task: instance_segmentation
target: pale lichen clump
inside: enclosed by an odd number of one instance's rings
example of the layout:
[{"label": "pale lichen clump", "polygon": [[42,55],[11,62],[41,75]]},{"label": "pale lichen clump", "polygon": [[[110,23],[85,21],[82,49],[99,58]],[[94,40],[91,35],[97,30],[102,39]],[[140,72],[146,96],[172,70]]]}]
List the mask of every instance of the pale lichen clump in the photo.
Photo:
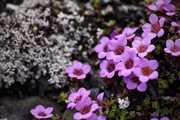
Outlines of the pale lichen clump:
[{"label": "pale lichen clump", "polygon": [[[71,65],[72,55],[81,54],[83,59],[88,59],[88,52],[91,51],[94,44],[95,39],[97,39],[97,33],[99,37],[101,29],[99,28],[95,29],[92,25],[93,24],[86,21],[84,16],[79,15],[79,11],[82,9],[73,1],[69,0],[60,1],[40,0],[34,0],[29,3],[29,0],[24,0],[22,4],[19,5],[7,4],[7,9],[13,12],[9,13],[6,11],[0,14],[0,48],[0,79],[1,83],[5,83],[7,87],[17,81],[23,84],[25,82],[29,80],[42,80],[54,84],[58,87],[62,87],[68,84],[67,78],[65,74],[65,69],[70,63]],[[57,4],[58,8],[54,10],[51,9],[53,3]]]}]

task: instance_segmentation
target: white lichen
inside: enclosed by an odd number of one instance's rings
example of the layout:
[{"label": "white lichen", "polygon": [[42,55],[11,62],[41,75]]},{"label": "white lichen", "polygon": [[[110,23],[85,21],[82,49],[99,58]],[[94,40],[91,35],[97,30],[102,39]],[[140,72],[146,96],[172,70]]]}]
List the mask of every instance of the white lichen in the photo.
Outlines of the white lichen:
[{"label": "white lichen", "polygon": [[[101,28],[95,28],[92,23],[87,22],[86,17],[79,14],[80,8],[75,1],[71,0],[54,1],[46,0],[32,0],[31,2],[28,0],[24,0],[22,4],[18,5],[8,4],[7,8],[15,11],[11,14],[5,12],[0,14],[0,33],[0,74],[0,81],[6,83],[7,87],[17,81],[22,84],[28,80],[42,80],[48,82],[57,86],[58,87],[62,87],[68,84],[67,78],[65,74],[65,68],[71,63],[72,59],[72,55],[77,55],[82,56],[82,59],[88,59],[88,55],[93,49],[94,42],[97,38],[101,36],[102,32]],[[57,2],[58,11],[56,15],[52,15],[53,13],[50,2]]]}]

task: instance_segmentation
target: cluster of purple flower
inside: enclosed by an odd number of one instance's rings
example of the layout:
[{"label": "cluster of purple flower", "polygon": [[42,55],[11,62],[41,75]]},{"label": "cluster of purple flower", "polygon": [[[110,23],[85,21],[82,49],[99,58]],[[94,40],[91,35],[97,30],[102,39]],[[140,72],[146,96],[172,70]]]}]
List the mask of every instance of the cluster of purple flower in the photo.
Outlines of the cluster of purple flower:
[{"label": "cluster of purple flower", "polygon": [[[166,20],[164,17],[160,17],[155,14],[150,14],[149,19],[149,23],[145,23],[141,28],[142,28],[143,32],[140,37],[135,34],[138,28],[134,28],[126,27],[121,34],[114,34],[110,36],[112,37],[107,37],[105,36],[101,38],[99,43],[96,45],[95,49],[96,53],[97,51],[98,57],[101,61],[100,66],[100,76],[104,78],[112,78],[115,74],[117,71],[120,78],[122,76],[125,82],[128,89],[136,89],[141,92],[142,92],[146,91],[147,87],[147,82],[150,80],[157,79],[158,77],[158,73],[156,70],[158,67],[158,62],[155,60],[149,60],[145,57],[156,48],[155,47],[152,43],[151,45],[153,39],[157,37],[159,37],[158,38],[163,36],[165,32],[163,28]],[[152,4],[148,6],[148,8],[154,11],[166,12],[167,15],[175,15],[175,10],[176,10],[174,5],[172,5],[170,0],[158,0],[157,2]],[[166,43],[166,48],[163,50],[167,53],[171,53],[174,56],[179,56],[180,54],[180,39],[178,39],[174,42],[171,40],[167,40]],[[180,28],[178,22],[173,22],[170,24],[172,24],[176,27]]]},{"label": "cluster of purple flower", "polygon": [[[128,28],[130,27],[125,28],[121,34],[117,34],[110,38],[106,37],[102,37],[100,40],[99,44],[95,47],[95,50],[98,54],[98,58],[102,60],[100,64],[100,76],[103,77],[112,78],[115,74],[117,71],[119,77],[123,76],[123,78],[126,84],[128,89],[136,89],[136,87],[138,91],[144,92],[147,88],[147,82],[150,80],[157,79],[158,77],[158,73],[156,70],[158,67],[158,62],[155,60],[149,60],[145,57],[156,48],[155,47],[151,42],[154,37],[158,36],[159,35],[152,32],[151,33],[152,26],[148,28],[143,26],[143,29],[144,31],[141,36],[136,36],[135,31],[139,28]],[[159,28],[162,29],[158,31],[163,31],[163,29],[161,28]]]},{"label": "cluster of purple flower", "polygon": [[103,114],[102,116],[102,104],[104,96],[104,93],[100,93],[96,98],[96,100],[92,100],[91,96],[90,98],[91,91],[89,90],[84,89],[86,88],[80,88],[78,91],[74,92],[71,93],[68,98],[68,103],[67,108],[71,109],[75,109],[76,111],[76,113],[74,113],[73,118],[76,120],[106,120],[106,118]]},{"label": "cluster of purple flower", "polygon": [[[157,1],[149,5],[148,4],[148,8],[152,11],[157,12],[155,13],[161,12],[159,13],[164,13],[169,16],[173,16],[176,15],[176,8],[171,2],[171,0],[157,0]],[[144,26],[146,30],[147,28],[147,30],[152,27],[154,26],[154,29],[153,27],[152,31],[156,31],[157,35],[160,37],[164,34],[164,30],[160,27],[163,27],[165,19],[166,18],[161,17],[158,21],[158,15],[157,17],[154,13],[153,15],[151,15],[149,20],[151,24],[152,25],[146,24]],[[175,43],[172,39],[166,41],[166,48],[164,48],[164,51],[167,53],[169,53],[174,56],[180,56],[180,39],[176,39]],[[171,24],[172,27],[177,28],[177,32],[180,36],[180,21],[172,21]]]},{"label": "cluster of purple flower", "polygon": [[164,13],[169,16],[171,16],[175,15],[176,11],[176,7],[172,4],[171,5],[171,0],[157,0],[157,1],[149,5],[148,6],[149,9],[153,11],[158,12]]}]

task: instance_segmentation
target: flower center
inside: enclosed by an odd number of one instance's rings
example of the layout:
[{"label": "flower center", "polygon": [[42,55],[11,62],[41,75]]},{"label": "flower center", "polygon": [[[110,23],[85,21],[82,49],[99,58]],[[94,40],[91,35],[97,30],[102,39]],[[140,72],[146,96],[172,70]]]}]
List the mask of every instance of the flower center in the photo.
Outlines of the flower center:
[{"label": "flower center", "polygon": [[83,107],[80,111],[82,114],[86,114],[86,113],[90,112],[91,108],[91,105]]},{"label": "flower center", "polygon": [[131,59],[129,59],[125,62],[125,66],[127,69],[131,69],[133,67],[134,63],[135,62]]},{"label": "flower center", "polygon": [[152,25],[152,32],[157,33],[159,32],[161,28],[159,22],[157,22],[157,23]]},{"label": "flower center", "polygon": [[109,64],[108,62],[107,68],[108,72],[110,72],[114,71],[115,67],[115,64],[111,62]]},{"label": "flower center", "polygon": [[108,45],[105,45],[103,49],[104,52],[108,52]]},{"label": "flower center", "polygon": [[176,46],[175,44],[171,49],[172,52],[179,52],[180,51],[180,47]]},{"label": "flower center", "polygon": [[134,75],[134,76],[131,77],[131,79],[134,83],[138,83],[139,85],[140,82],[138,77]]},{"label": "flower center", "polygon": [[147,45],[140,45],[138,49],[138,52],[141,53],[146,51],[148,47]]},{"label": "flower center", "polygon": [[116,49],[115,50],[115,54],[117,55],[121,55],[124,51],[124,47],[119,45],[119,47],[118,45]]},{"label": "flower center", "polygon": [[73,74],[74,74],[78,76],[79,76],[83,74],[83,70],[81,69],[74,69]]},{"label": "flower center", "polygon": [[154,71],[148,66],[144,67],[143,66],[142,71],[143,75],[148,76]]},{"label": "flower center", "polygon": [[82,98],[81,94],[80,96],[79,96],[75,99],[75,103],[79,102]]},{"label": "flower center", "polygon": [[37,114],[40,116],[47,116],[45,112],[41,112]]}]

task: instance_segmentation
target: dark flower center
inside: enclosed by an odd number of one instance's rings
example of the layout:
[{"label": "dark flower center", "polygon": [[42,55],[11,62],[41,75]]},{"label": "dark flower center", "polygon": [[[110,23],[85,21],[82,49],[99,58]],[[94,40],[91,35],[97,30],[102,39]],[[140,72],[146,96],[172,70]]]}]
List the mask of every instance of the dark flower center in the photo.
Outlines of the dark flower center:
[{"label": "dark flower center", "polygon": [[44,112],[41,112],[37,114],[40,116],[46,116],[48,115]]},{"label": "dark flower center", "polygon": [[171,49],[172,52],[179,52],[180,51],[180,47],[176,46],[175,44]]},{"label": "dark flower center", "polygon": [[104,52],[108,52],[108,45],[105,45],[103,49]]},{"label": "dark flower center", "polygon": [[148,76],[154,71],[148,66],[144,67],[143,66],[142,71],[143,75]]},{"label": "dark flower center", "polygon": [[133,67],[134,63],[135,62],[131,59],[129,59],[125,62],[125,66],[127,69],[131,69]]},{"label": "dark flower center", "polygon": [[140,45],[138,49],[138,52],[141,53],[146,51],[148,47],[147,45]]},{"label": "dark flower center", "polygon": [[81,94],[80,96],[79,96],[75,99],[75,103],[79,102],[82,98]]},{"label": "dark flower center", "polygon": [[78,76],[79,76],[83,74],[83,70],[81,69],[74,69],[73,74],[74,74]]},{"label": "dark flower center", "polygon": [[152,25],[152,32],[157,33],[159,32],[161,28],[159,22],[157,22],[157,23]]},{"label": "dark flower center", "polygon": [[134,76],[131,77],[132,82],[139,84],[140,82],[138,77],[134,75]]},{"label": "dark flower center", "polygon": [[121,55],[124,51],[124,47],[119,45],[119,46],[116,47],[115,52],[116,55]]},{"label": "dark flower center", "polygon": [[115,67],[115,64],[111,62],[109,62],[107,66],[108,73],[109,72],[110,72],[114,71]]},{"label": "dark flower center", "polygon": [[83,107],[80,111],[82,114],[86,114],[86,113],[90,112],[91,108],[91,105]]}]

